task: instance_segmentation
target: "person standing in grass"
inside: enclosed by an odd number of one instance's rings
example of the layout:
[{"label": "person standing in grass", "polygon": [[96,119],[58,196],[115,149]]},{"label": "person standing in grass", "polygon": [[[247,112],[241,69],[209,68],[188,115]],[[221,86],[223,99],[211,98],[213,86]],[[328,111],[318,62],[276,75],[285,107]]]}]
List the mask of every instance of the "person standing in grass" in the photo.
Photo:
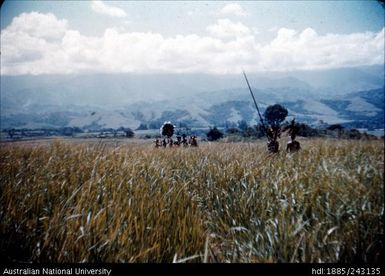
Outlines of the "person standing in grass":
[{"label": "person standing in grass", "polygon": [[295,123],[295,119],[293,119],[290,124],[285,130],[287,129],[290,137],[290,141],[287,144],[286,152],[296,152],[300,150],[301,148],[300,144],[299,142],[295,140],[297,134],[299,130],[299,128],[297,124]]}]

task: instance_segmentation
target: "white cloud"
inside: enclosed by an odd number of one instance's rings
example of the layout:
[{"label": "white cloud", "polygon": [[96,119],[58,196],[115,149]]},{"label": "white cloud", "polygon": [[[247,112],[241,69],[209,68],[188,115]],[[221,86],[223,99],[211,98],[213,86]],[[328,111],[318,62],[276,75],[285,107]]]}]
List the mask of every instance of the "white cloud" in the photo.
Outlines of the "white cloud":
[{"label": "white cloud", "polygon": [[238,37],[251,34],[250,33],[250,29],[241,23],[239,22],[235,23],[228,19],[219,19],[216,24],[208,26],[206,29],[215,37],[227,39],[228,38]]},{"label": "white cloud", "polygon": [[125,11],[123,9],[116,7],[111,6],[106,4],[102,1],[98,0],[93,0],[91,4],[92,10],[93,10],[98,13],[108,15],[114,17],[124,17],[127,15]]},{"label": "white cloud", "polygon": [[220,14],[225,15],[245,16],[247,15],[247,12],[238,4],[234,3],[231,3],[227,4],[221,9]]},{"label": "white cloud", "polygon": [[30,37],[46,39],[49,40],[60,39],[63,35],[67,27],[67,22],[65,19],[61,20],[57,19],[53,13],[43,14],[36,12],[32,12],[30,13],[23,13],[13,19],[10,25],[6,29],[11,33],[23,33],[30,36]]},{"label": "white cloud", "polygon": [[274,33],[278,31],[276,30],[280,29],[276,26],[274,26],[270,28],[269,27],[268,32],[274,32]]},{"label": "white cloud", "polygon": [[252,32],[256,35],[260,34],[260,32],[258,28],[254,27],[252,28]]},{"label": "white cloud", "polygon": [[[342,35],[336,34],[318,35],[315,30],[308,28],[299,33],[294,30],[282,28],[278,31],[276,38],[261,49],[262,54],[265,55],[263,66],[267,68],[276,67],[281,70],[308,69],[322,69],[353,66],[379,64],[383,64],[384,60],[384,29],[377,34],[371,32],[347,34]],[[382,40],[377,38],[382,36]]]},{"label": "white cloud", "polygon": [[147,32],[132,32],[119,28],[108,28],[101,36],[87,36],[69,28],[65,20],[57,19],[54,15],[34,12],[20,15],[13,20],[11,24],[1,31],[1,73],[6,75],[29,74],[73,74],[86,72],[123,73],[121,72],[150,73],[162,72],[167,73],[188,73],[192,72],[221,74],[230,73],[239,73],[243,67],[247,72],[268,71],[280,71],[302,69],[323,69],[384,63],[384,29],[377,33],[370,32],[347,34],[331,34],[321,35],[311,28],[300,31],[282,28],[277,31],[276,35],[270,42],[260,43],[250,28],[239,22],[234,22],[227,19],[220,19],[214,24],[207,27],[208,35],[177,35],[173,37],[166,37],[159,33]]}]

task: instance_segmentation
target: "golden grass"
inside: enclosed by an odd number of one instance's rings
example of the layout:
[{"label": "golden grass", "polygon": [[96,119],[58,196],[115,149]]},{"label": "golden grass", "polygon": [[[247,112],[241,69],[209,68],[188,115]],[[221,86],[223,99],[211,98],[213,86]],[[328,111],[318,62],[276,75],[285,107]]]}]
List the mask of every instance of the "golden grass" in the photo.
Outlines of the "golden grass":
[{"label": "golden grass", "polygon": [[2,146],[0,150],[1,224],[0,254],[14,260],[65,262],[312,262],[378,262],[382,246],[384,206],[383,187],[384,166],[383,141],[350,141],[317,139],[301,141],[303,151],[293,154],[280,153],[275,155],[268,154],[264,143],[221,143],[201,144],[199,148],[154,149],[150,144],[77,143],[55,141],[46,146]]}]

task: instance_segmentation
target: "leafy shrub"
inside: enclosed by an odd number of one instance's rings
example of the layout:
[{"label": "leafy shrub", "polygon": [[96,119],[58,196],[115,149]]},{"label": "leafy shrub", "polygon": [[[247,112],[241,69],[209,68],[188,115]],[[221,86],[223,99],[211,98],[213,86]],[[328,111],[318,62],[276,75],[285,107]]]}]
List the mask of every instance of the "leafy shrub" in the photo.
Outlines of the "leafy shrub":
[{"label": "leafy shrub", "polygon": [[214,128],[210,128],[209,132],[206,135],[209,141],[215,141],[220,139],[225,135],[215,127]]}]

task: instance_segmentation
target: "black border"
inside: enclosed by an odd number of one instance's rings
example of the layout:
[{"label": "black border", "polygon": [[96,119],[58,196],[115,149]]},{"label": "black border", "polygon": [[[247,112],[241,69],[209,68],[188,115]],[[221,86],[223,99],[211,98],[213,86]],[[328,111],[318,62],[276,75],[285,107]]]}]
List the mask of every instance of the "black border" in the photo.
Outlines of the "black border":
[{"label": "black border", "polygon": [[[161,263],[157,264],[153,263],[143,264],[145,263],[128,264],[106,263],[66,263],[62,264],[46,263],[0,263],[0,275],[9,275],[4,273],[4,269],[39,269],[41,275],[50,275],[41,273],[43,268],[54,268],[63,269],[76,268],[97,269],[107,269],[112,271],[108,276],[125,275],[157,275],[165,273],[167,275],[180,275],[191,274],[196,275],[203,272],[213,275],[227,274],[234,275],[328,275],[348,275],[348,270],[350,275],[385,275],[385,262],[381,264],[344,264],[332,263],[320,264],[314,263],[291,264],[287,263],[259,264],[228,264],[224,263],[218,264],[183,264]],[[332,268],[344,268],[345,274],[333,272]],[[75,271],[71,275],[108,275],[106,274],[75,274]],[[15,275],[38,275],[36,274],[12,274]],[[69,274],[60,274],[64,276]]]}]

